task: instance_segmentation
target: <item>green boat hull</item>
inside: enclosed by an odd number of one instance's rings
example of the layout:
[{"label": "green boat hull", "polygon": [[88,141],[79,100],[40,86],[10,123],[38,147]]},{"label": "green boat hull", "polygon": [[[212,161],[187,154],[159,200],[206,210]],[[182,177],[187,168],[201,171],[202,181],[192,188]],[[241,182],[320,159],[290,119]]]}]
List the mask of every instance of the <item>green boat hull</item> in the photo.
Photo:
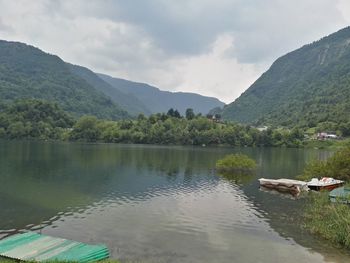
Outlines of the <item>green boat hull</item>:
[{"label": "green boat hull", "polygon": [[334,202],[350,204],[350,188],[346,187],[340,187],[333,190],[329,193],[329,197],[331,202]]}]

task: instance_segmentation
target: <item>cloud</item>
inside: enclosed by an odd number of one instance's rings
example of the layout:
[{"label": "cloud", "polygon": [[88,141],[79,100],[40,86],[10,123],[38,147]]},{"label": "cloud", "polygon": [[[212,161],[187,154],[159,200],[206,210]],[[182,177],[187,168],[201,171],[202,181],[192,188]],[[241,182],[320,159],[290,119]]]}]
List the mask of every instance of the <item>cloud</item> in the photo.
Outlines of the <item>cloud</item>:
[{"label": "cloud", "polygon": [[349,23],[350,11],[350,3],[346,0],[298,0],[294,1],[274,0],[265,1],[259,0],[189,0],[181,1],[159,0],[137,1],[108,0],[98,1],[68,0],[55,1],[45,0],[31,1],[27,0],[13,1],[0,0],[0,38],[25,42],[36,46],[50,53],[57,54],[66,61],[88,67],[96,71],[155,85],[166,90],[177,90],[197,92],[206,95],[215,96],[227,102],[231,102],[245,90],[275,59],[283,54],[338,30]]}]

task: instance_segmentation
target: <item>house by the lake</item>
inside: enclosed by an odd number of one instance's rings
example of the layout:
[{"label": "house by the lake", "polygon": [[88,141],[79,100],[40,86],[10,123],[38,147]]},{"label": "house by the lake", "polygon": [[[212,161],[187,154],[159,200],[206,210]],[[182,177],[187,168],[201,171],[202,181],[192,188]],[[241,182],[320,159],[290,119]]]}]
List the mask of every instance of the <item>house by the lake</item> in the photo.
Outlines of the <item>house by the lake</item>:
[{"label": "house by the lake", "polygon": [[338,139],[338,137],[335,133],[331,132],[330,133],[326,132],[319,132],[321,133],[317,133],[317,139],[319,140],[334,139]]}]

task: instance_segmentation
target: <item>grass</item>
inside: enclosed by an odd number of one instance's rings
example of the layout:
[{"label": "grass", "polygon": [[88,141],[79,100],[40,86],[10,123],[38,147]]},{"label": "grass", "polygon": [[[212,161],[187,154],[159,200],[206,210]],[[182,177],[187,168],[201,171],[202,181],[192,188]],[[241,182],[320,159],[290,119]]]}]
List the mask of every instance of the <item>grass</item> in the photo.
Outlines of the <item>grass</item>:
[{"label": "grass", "polygon": [[304,144],[303,144],[305,148],[309,148],[326,149],[339,149],[350,146],[350,140],[348,137],[347,139],[335,140],[308,140],[304,141]]},{"label": "grass", "polygon": [[350,249],[350,209],[348,205],[340,203],[330,203],[328,196],[328,192],[322,192],[318,193],[311,193],[304,214],[304,225],[310,232],[330,241],[339,247]]}]

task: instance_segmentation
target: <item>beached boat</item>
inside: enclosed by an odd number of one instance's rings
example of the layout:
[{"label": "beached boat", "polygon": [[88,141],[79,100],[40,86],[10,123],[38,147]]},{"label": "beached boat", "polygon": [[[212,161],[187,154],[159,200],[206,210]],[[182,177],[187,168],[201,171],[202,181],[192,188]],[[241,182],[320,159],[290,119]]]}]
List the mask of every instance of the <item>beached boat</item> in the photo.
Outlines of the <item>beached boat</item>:
[{"label": "beached boat", "polygon": [[303,191],[308,191],[308,187],[306,182],[290,179],[283,179],[285,178],[279,179],[270,179],[260,178],[259,181],[261,186],[267,188],[271,189],[275,189],[282,192],[289,192],[293,194],[297,194]]},{"label": "beached boat", "polygon": [[343,203],[350,204],[350,188],[346,187],[339,187],[335,189],[334,189],[329,193],[329,197],[331,202],[339,202]]},{"label": "beached boat", "polygon": [[328,177],[324,177],[320,179],[316,178],[312,178],[312,180],[307,183],[307,186],[312,190],[318,191],[323,190],[332,190],[341,186],[344,185],[344,181]]}]

